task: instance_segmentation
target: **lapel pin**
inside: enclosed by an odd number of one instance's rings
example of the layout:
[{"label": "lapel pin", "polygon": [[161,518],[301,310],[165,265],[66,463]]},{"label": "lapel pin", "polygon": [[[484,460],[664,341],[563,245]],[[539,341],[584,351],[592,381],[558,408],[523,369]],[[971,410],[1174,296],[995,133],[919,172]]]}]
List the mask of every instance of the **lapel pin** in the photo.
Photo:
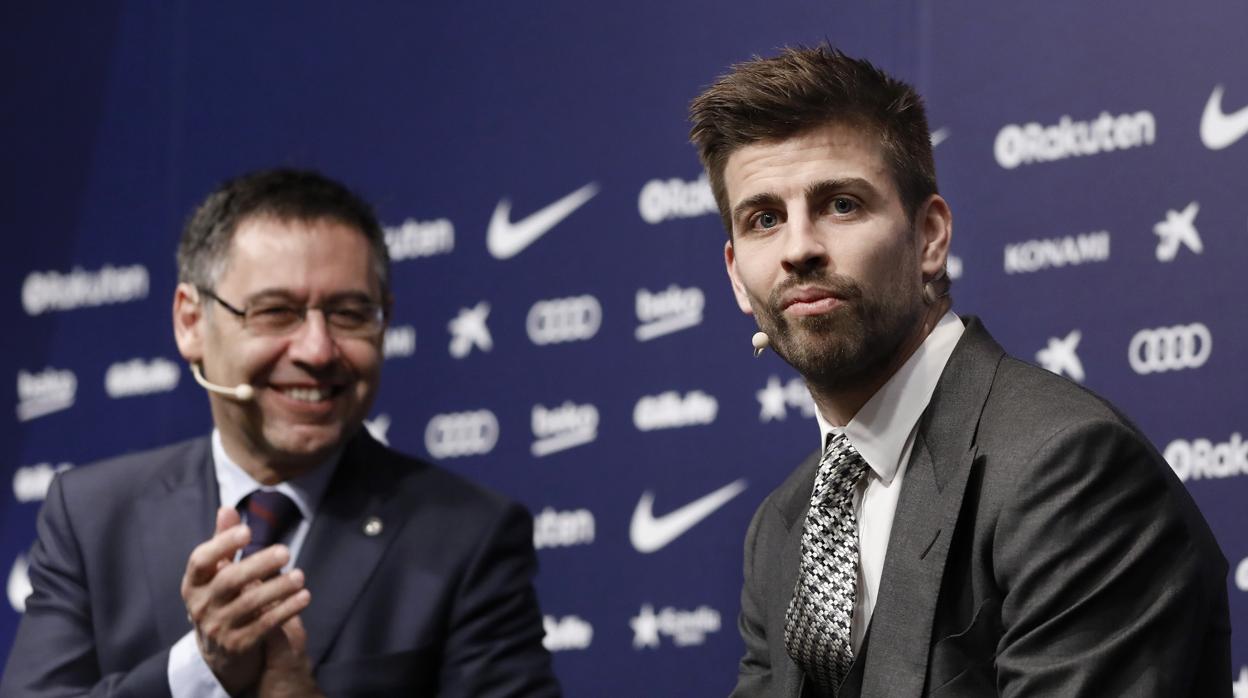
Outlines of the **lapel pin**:
[{"label": "lapel pin", "polygon": [[383,523],[381,519],[375,516],[370,516],[365,521],[363,525],[363,532],[368,536],[373,537],[379,535],[383,529]]}]

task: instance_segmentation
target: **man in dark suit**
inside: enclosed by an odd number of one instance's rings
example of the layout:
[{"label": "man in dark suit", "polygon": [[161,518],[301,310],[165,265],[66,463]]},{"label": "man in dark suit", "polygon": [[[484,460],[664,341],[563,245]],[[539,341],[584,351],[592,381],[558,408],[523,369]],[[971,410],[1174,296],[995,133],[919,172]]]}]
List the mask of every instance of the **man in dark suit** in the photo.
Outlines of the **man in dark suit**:
[{"label": "man in dark suit", "polygon": [[0,695],[267,696],[363,695],[558,696],[532,582],[535,567],[530,516],[517,505],[427,463],[401,455],[375,442],[361,426],[379,385],[383,334],[389,313],[388,258],[381,229],[368,205],[338,183],[311,172],[275,169],[228,181],[199,207],[183,232],[173,313],[178,348],[209,391],[215,430],[207,437],[66,472],[53,483],[39,519],[29,574],[33,590],[0,686]]},{"label": "man in dark suit", "polygon": [[804,376],[814,399],[824,445],[761,504],[747,532],[740,630],[746,646],[734,696],[1230,696],[1226,562],[1189,495],[1156,451],[1114,407],[1074,384],[1007,356],[977,320],[953,315],[945,266],[952,228],[951,208],[937,192],[929,132],[920,98],[909,86],[827,47],[795,50],[737,65],[693,102],[693,134],[729,235],[725,263],[740,307],[755,317],[767,343]]}]

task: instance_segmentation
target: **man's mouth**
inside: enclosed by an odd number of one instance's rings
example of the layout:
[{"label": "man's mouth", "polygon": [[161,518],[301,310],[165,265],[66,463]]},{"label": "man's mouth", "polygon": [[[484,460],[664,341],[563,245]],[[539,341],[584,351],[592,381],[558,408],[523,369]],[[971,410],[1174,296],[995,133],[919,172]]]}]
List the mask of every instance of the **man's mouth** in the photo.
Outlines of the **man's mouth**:
[{"label": "man's mouth", "polygon": [[804,316],[828,313],[844,301],[833,290],[819,287],[805,287],[796,289],[784,294],[781,305],[782,311],[786,314],[793,316]]},{"label": "man's mouth", "polygon": [[342,388],[329,386],[319,387],[298,386],[278,387],[274,388],[284,396],[296,401],[307,403],[315,403],[327,400],[339,393]]}]

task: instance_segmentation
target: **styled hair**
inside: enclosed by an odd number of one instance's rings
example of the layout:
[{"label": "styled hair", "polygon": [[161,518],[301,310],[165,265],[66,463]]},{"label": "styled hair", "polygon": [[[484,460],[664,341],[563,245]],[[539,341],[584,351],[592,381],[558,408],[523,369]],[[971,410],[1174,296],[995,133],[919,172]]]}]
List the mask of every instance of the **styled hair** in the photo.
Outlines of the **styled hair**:
[{"label": "styled hair", "polygon": [[736,149],[759,142],[782,140],[833,122],[863,129],[876,136],[906,212],[911,221],[924,201],[938,190],[929,131],[922,99],[911,86],[884,73],[865,60],[854,59],[829,46],[785,48],[777,57],[752,59],[735,65],[690,103],[691,139],[706,170],[724,224],[731,236],[732,226],[724,176],[727,160]]},{"label": "styled hair", "polygon": [[272,169],[246,174],[224,182],[195,209],[184,227],[177,252],[178,281],[212,289],[224,271],[232,238],[239,225],[247,219],[268,217],[283,221],[310,221],[330,219],[358,230],[370,244],[375,272],[380,282],[383,297],[389,295],[389,257],[383,231],[370,205],[345,186],[314,171],[290,169]]}]

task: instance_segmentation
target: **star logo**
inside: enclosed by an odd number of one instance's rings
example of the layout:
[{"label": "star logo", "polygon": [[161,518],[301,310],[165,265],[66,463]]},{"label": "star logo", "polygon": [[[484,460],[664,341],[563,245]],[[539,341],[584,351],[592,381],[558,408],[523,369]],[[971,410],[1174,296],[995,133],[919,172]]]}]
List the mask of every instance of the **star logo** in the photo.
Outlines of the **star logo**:
[{"label": "star logo", "polygon": [[630,620],[630,625],[634,633],[633,645],[635,649],[650,648],[659,648],[659,631],[658,622],[653,607],[649,604],[644,604],[641,608],[639,614]]},{"label": "star logo", "polygon": [[492,337],[486,323],[490,310],[490,305],[485,301],[481,301],[472,308],[461,308],[457,317],[450,321],[448,328],[452,336],[449,348],[451,356],[457,359],[464,359],[474,347],[486,352],[492,350]]},{"label": "star logo", "polygon": [[1199,202],[1193,201],[1181,211],[1168,210],[1164,221],[1159,222],[1153,227],[1154,233],[1160,237],[1156,250],[1156,258],[1162,262],[1169,262],[1175,259],[1181,246],[1185,246],[1194,253],[1199,254],[1203,252],[1203,245],[1198,232],[1194,225],[1194,220],[1199,210]]},{"label": "star logo", "polygon": [[759,417],[761,422],[776,420],[783,420],[787,417],[786,404],[786,393],[778,377],[772,375],[768,380],[766,387],[756,392],[756,396],[761,406]]},{"label": "star logo", "polygon": [[1081,331],[1077,329],[1072,331],[1064,338],[1049,338],[1047,347],[1037,352],[1036,357],[1037,362],[1046,369],[1058,375],[1065,375],[1077,382],[1083,382],[1085,375],[1080,359],[1076,353],[1076,349],[1081,339]]}]

